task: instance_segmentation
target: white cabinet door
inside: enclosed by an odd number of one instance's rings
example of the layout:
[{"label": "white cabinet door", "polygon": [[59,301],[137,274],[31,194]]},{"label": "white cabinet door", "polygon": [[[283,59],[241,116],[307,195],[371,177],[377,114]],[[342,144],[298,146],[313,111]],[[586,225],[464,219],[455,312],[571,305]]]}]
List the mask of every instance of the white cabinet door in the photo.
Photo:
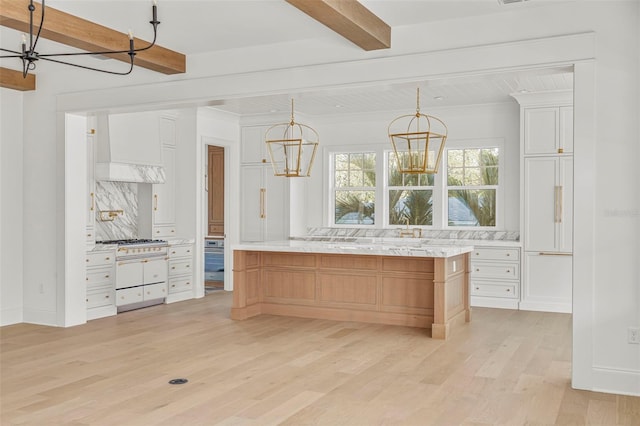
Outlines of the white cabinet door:
[{"label": "white cabinet door", "polygon": [[240,147],[241,163],[268,163],[269,160],[265,142],[265,133],[269,126],[246,126],[241,128],[241,143]]},{"label": "white cabinet door", "polygon": [[556,209],[555,189],[558,178],[558,160],[553,157],[533,157],[524,159],[524,220],[525,250],[552,251],[557,250],[556,235],[556,225],[555,221]]},{"label": "white cabinet door", "polygon": [[153,184],[153,213],[154,225],[175,224],[175,149],[170,147],[163,147],[162,151],[163,157],[163,164],[166,176],[166,180],[164,184]]},{"label": "white cabinet door", "polygon": [[242,166],[241,179],[241,241],[256,241],[280,240],[288,238],[288,203],[287,178],[274,176],[271,166],[260,166]]},{"label": "white cabinet door", "polygon": [[529,155],[534,154],[557,153],[558,146],[559,110],[557,107],[547,107],[543,108],[528,108],[524,110],[524,154]]},{"label": "white cabinet door", "polygon": [[534,310],[558,312],[571,312],[572,304],[572,256],[564,254],[553,255],[544,253],[533,252],[525,254],[522,300],[519,308],[526,310]]},{"label": "white cabinet door", "polygon": [[86,206],[85,210],[86,216],[85,222],[86,226],[86,238],[88,243],[93,243],[95,240],[95,193],[96,189],[95,178],[95,173],[96,141],[93,134],[89,134],[87,137],[86,153],[87,179],[87,191]]},{"label": "white cabinet door", "polygon": [[573,253],[573,240],[572,236],[573,224],[573,157],[560,157],[558,160],[558,201],[559,205],[557,229],[557,251],[565,253]]},{"label": "white cabinet door", "polygon": [[266,216],[264,219],[264,237],[265,241],[282,240],[288,238],[288,215],[289,207],[287,186],[288,182],[288,178],[280,176],[274,176],[272,167],[265,167],[264,172],[266,185],[265,202],[265,208]]},{"label": "white cabinet door", "polygon": [[242,166],[241,175],[241,240],[249,242],[256,241],[264,241],[263,228],[265,212],[265,196],[266,189],[263,185],[263,166]]},{"label": "white cabinet door", "polygon": [[524,109],[524,155],[530,155],[569,153],[573,153],[573,107],[569,106],[555,107],[530,108]]},{"label": "white cabinet door", "polygon": [[573,156],[550,156],[548,157],[529,157],[524,160],[524,215],[525,251],[544,251],[572,253],[573,205]]},{"label": "white cabinet door", "polygon": [[563,153],[573,153],[574,140],[573,129],[573,107],[569,106],[559,107],[559,119],[560,123],[559,136],[559,147]]}]

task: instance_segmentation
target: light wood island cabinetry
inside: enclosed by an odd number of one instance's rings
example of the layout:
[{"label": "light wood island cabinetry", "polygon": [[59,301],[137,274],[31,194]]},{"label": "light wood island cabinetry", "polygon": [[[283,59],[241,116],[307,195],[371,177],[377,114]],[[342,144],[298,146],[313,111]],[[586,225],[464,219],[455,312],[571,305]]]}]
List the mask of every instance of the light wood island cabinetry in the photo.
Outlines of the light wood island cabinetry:
[{"label": "light wood island cabinetry", "polygon": [[231,319],[242,320],[261,314],[279,315],[347,321],[353,321],[430,328],[434,339],[447,339],[454,324],[468,322],[470,318],[468,253],[447,257],[398,256],[286,252],[234,250],[234,297],[231,313]]}]

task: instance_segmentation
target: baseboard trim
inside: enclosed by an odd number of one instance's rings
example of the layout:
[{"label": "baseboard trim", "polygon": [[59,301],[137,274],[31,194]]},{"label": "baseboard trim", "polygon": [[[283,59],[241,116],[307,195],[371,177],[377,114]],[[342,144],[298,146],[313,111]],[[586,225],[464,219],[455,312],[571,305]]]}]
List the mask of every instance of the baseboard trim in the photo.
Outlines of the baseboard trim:
[{"label": "baseboard trim", "polygon": [[23,322],[23,311],[21,307],[17,308],[4,309],[0,311],[0,326],[4,326],[9,325],[21,323]]},{"label": "baseboard trim", "polygon": [[602,366],[594,366],[592,369],[592,391],[633,396],[640,396],[640,371],[619,369]]},{"label": "baseboard trim", "polygon": [[470,303],[472,307],[483,307],[492,308],[509,309],[518,310],[518,299],[502,299],[482,297],[474,296],[470,296]]},{"label": "baseboard trim", "polygon": [[521,301],[519,304],[519,309],[521,310],[538,311],[545,312],[568,313],[572,313],[572,307],[571,303],[544,302]]},{"label": "baseboard trim", "polygon": [[57,313],[54,311],[47,311],[25,308],[24,313],[23,322],[31,324],[36,324],[41,325],[58,327],[59,325],[57,322]]}]

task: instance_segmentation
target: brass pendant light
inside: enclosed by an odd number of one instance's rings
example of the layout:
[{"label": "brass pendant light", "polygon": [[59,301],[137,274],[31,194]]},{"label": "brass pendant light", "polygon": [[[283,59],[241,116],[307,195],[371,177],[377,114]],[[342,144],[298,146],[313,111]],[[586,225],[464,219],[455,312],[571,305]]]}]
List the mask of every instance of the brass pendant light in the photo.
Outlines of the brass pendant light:
[{"label": "brass pendant light", "polygon": [[420,113],[420,105],[419,100],[420,92],[418,87],[417,92],[416,113],[398,117],[391,122],[388,127],[388,134],[392,144],[397,161],[399,173],[408,174],[433,174],[437,173],[441,160],[447,136],[447,126],[438,118]]},{"label": "brass pendant light", "polygon": [[265,139],[275,176],[296,177],[309,177],[311,171],[319,142],[318,133],[312,128],[308,126],[294,121],[294,102],[292,98],[291,103],[291,117],[290,122],[286,123],[275,124],[268,129],[265,135]]}]

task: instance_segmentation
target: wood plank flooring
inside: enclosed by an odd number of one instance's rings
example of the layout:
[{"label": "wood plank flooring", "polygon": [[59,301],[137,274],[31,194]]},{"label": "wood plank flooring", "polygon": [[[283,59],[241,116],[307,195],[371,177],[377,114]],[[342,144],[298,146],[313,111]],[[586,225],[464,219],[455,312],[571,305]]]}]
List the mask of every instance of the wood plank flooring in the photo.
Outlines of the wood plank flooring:
[{"label": "wood plank flooring", "polygon": [[[462,327],[447,341],[432,340],[424,329],[359,323],[262,316],[239,322],[229,320],[232,293],[217,291],[204,298],[132,311],[67,329],[21,324],[1,328],[0,424],[5,425],[328,425],[526,425],[640,425],[640,399],[570,389],[571,315],[474,308],[472,322]],[[189,382],[180,386],[167,384],[172,378],[187,378]]]}]

